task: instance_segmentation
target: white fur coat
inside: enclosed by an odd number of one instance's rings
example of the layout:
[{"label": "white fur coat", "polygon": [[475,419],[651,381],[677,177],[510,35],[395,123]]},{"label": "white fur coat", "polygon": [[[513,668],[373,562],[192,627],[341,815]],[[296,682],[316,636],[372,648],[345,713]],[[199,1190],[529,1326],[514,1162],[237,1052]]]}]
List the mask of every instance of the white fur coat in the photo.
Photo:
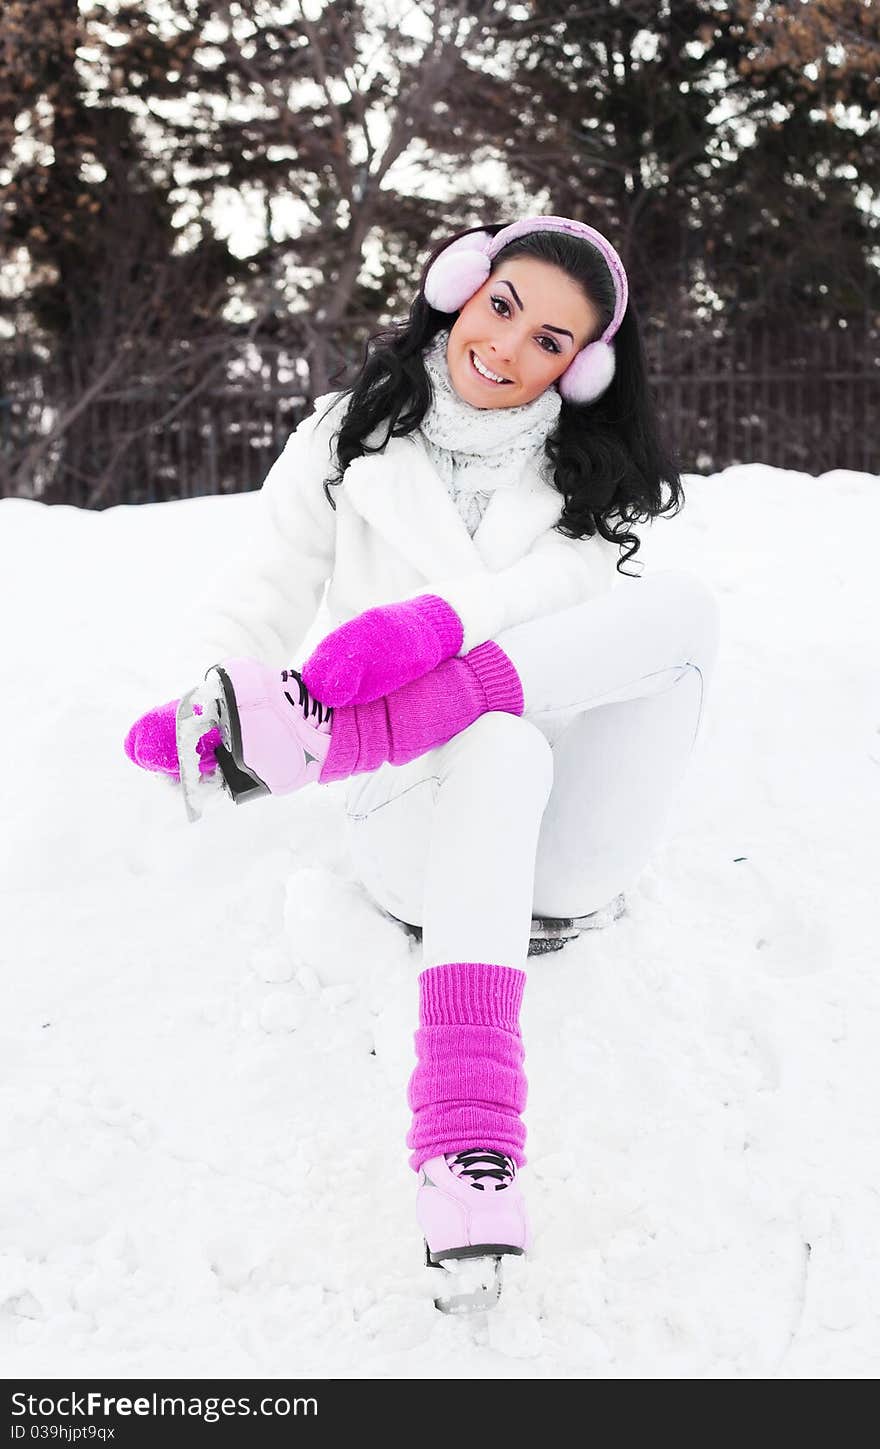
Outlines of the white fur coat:
[{"label": "white fur coat", "polygon": [[[344,413],[338,392],[321,396],[290,438],[254,498],[253,523],[244,551],[244,563],[212,587],[198,610],[193,647],[187,651],[193,676],[178,682],[188,688],[219,658],[246,654],[283,667],[300,667],[324,635],[369,607],[430,592],[445,598],[463,619],[463,653],[512,626],[586,600],[616,584],[618,547],[598,537],[574,542],[554,531],[564,500],[538,465],[527,464],[516,486],[497,489],[472,539],[418,433],[390,439],[383,452],[354,459],[341,485],[331,490],[337,509],[329,505],[321,484],[336,473],[331,441]],[[384,425],[368,440],[375,445],[384,437]]]}]

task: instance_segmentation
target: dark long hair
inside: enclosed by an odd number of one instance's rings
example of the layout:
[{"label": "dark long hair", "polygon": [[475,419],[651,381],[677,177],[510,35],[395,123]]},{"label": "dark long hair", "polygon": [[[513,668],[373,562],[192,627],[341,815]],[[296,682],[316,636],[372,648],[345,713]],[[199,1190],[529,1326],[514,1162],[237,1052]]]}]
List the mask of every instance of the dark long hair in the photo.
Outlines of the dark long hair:
[{"label": "dark long hair", "polygon": [[[647,363],[636,311],[630,299],[613,342],[616,374],[605,392],[593,402],[578,405],[563,400],[558,422],[545,441],[545,452],[552,464],[554,484],[565,501],[556,529],[573,540],[598,534],[622,546],[617,568],[634,556],[641,544],[627,525],[681,509],[684,498],[677,460],[662,439],[647,379]],[[335,508],[329,489],[341,483],[346,467],[355,457],[383,451],[391,436],[405,436],[418,428],[433,399],[422,355],[438,332],[452,326],[458,313],[442,313],[428,305],[422,290],[429,265],[455,238],[448,237],[429,255],[407,320],[378,333],[367,342],[365,359],[354,382],[339,390],[351,397],[335,443],[340,474],[324,482],[324,492]],[[493,259],[492,272],[513,256],[530,256],[565,270],[601,314],[598,338],[612,318],[615,302],[613,286],[605,258],[587,240],[565,233],[538,231],[513,240]],[[385,421],[388,427],[380,444],[372,448],[364,440]],[[485,231],[495,235],[507,222],[460,232]],[[664,483],[671,496],[663,501]]]}]

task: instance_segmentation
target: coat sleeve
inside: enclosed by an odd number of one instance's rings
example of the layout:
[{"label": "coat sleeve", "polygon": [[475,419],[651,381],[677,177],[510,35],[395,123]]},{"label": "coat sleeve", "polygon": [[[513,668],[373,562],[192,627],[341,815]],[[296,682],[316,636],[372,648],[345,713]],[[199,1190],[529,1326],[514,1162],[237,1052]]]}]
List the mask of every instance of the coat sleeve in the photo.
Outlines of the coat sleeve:
[{"label": "coat sleeve", "polygon": [[335,475],[333,436],[342,420],[335,402],[340,394],[327,394],[316,401],[313,413],[301,421],[252,499],[252,511],[235,560],[208,583],[194,603],[183,644],[173,660],[181,690],[192,687],[212,664],[224,657],[251,656],[282,667],[290,663],[318,608],[326,581],[332,573],[335,550],[336,514],[323,491],[324,478]]},{"label": "coat sleeve", "polygon": [[456,610],[463,624],[462,654],[516,625],[579,604],[606,592],[616,585],[619,545],[610,543],[597,534],[590,538],[574,540],[548,529],[525,556],[510,566],[496,572],[487,571],[443,580],[429,591],[443,598]]}]

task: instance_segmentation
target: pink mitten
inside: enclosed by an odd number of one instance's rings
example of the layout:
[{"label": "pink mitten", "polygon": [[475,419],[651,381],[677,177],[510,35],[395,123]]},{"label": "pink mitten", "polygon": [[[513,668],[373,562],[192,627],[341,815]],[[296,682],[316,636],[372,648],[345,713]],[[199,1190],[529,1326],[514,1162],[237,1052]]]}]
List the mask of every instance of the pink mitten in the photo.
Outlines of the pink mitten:
[{"label": "pink mitten", "polygon": [[321,703],[332,707],[372,702],[427,674],[461,649],[464,628],[456,611],[440,597],[428,594],[403,602],[371,608],[331,632],[318,644],[301,671],[308,692]]},{"label": "pink mitten", "polygon": [[[179,700],[173,700],[147,712],[134,723],[124,741],[125,752],[132,761],[144,769],[166,773],[179,780],[179,765],[176,742],[176,713]],[[217,764],[214,747],[222,741],[220,730],[215,726],[198,740],[197,749],[200,756],[199,773],[208,773],[214,770]],[[194,713],[202,713],[201,706],[194,706]]]}]

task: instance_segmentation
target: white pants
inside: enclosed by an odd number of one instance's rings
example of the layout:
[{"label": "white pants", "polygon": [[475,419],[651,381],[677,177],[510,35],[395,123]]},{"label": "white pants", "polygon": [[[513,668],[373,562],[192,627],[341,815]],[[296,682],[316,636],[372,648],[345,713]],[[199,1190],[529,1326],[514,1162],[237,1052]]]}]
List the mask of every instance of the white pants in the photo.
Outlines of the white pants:
[{"label": "white pants", "polygon": [[596,910],[635,881],[660,840],[698,733],[718,646],[719,610],[713,593],[695,577],[675,569],[624,580],[597,599],[504,631],[496,640],[514,663],[524,687],[525,715],[488,712],[447,743],[400,767],[387,765],[350,781],[347,794],[349,837],[355,867],[370,896],[394,917],[423,927],[423,966],[462,960],[525,967],[532,915],[577,916]]}]

